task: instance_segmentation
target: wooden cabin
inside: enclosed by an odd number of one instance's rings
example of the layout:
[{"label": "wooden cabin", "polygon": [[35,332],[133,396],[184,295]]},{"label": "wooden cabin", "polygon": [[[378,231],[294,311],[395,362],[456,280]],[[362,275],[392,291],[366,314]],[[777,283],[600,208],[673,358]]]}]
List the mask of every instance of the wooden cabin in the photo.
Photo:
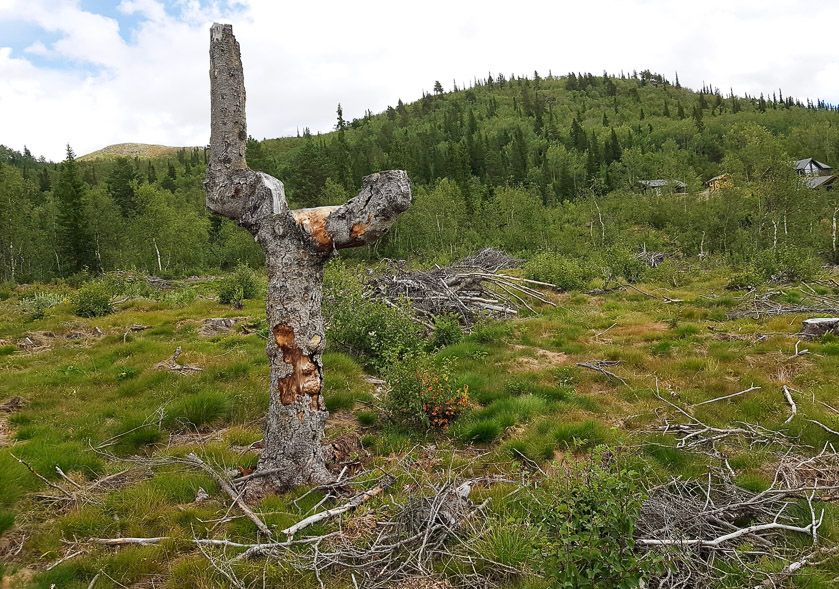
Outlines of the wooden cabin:
[{"label": "wooden cabin", "polygon": [[710,192],[711,192],[723,189],[730,188],[733,186],[733,180],[729,174],[722,174],[712,178],[705,182],[705,185]]}]

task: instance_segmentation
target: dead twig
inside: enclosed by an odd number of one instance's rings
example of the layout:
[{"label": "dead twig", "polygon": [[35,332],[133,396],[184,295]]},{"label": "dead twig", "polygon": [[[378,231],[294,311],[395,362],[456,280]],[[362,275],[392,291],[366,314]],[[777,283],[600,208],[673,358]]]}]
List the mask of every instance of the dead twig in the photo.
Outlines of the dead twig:
[{"label": "dead twig", "polygon": [[577,366],[583,367],[600,373],[612,379],[619,381],[625,386],[629,386],[626,381],[614,373],[604,368],[606,366],[614,366],[619,364],[619,361],[597,360],[591,360],[593,361],[581,362],[576,363]]}]

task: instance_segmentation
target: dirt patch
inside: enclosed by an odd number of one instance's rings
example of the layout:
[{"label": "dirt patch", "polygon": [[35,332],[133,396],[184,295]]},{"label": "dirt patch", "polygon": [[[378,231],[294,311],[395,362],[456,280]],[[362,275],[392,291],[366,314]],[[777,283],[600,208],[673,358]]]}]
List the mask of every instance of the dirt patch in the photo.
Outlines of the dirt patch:
[{"label": "dirt patch", "polygon": [[226,334],[232,332],[239,323],[249,320],[249,317],[234,317],[230,318],[208,318],[202,321],[201,325],[198,331],[198,335],[204,337],[212,337],[218,335]]},{"label": "dirt patch", "polygon": [[658,333],[667,332],[670,328],[669,324],[665,322],[656,321],[652,322],[624,325],[619,325],[605,331],[599,339],[608,339],[609,336],[632,337],[646,335],[652,333]]},{"label": "dirt patch", "polygon": [[105,335],[103,331],[98,327],[91,328],[75,325],[71,325],[66,332],[60,334],[50,331],[40,331],[30,332],[16,342],[19,349],[23,351],[31,353],[45,351],[50,349],[59,342],[63,341],[74,342],[82,342],[94,338],[98,338]]},{"label": "dirt patch", "polygon": [[21,397],[15,396],[0,404],[0,447],[8,446],[11,435],[11,430],[8,425],[7,418],[5,415],[17,412],[27,404],[27,401]]},{"label": "dirt patch", "polygon": [[[11,589],[15,587],[22,587],[29,586],[36,573],[33,569],[24,568],[19,570],[13,574],[8,576],[3,576],[0,580],[0,589]],[[18,547],[14,545],[14,540],[23,540],[14,538],[9,534],[5,534],[0,540],[0,556],[5,561],[6,552],[12,556]]]},{"label": "dirt patch", "polygon": [[527,356],[515,358],[507,362],[508,370],[512,372],[530,372],[552,367],[568,364],[569,360],[567,354],[561,352],[557,352],[535,347],[514,344],[510,346],[513,350],[525,352]]}]

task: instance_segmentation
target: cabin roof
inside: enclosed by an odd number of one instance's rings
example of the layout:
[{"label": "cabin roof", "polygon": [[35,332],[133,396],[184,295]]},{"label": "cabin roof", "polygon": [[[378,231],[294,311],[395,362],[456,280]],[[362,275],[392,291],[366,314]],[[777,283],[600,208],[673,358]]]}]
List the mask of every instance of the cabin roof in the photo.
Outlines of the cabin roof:
[{"label": "cabin roof", "polygon": [[804,158],[806,159],[797,160],[795,163],[796,170],[802,170],[806,168],[811,162],[818,168],[827,170],[832,169],[829,165],[818,161],[813,158]]},{"label": "cabin roof", "polygon": [[644,186],[648,188],[658,188],[666,186],[672,183],[672,184],[680,188],[686,187],[685,183],[678,180],[656,179],[652,179],[648,180],[640,180],[639,183]]},{"label": "cabin roof", "polygon": [[835,175],[831,175],[829,176],[818,176],[807,178],[805,182],[809,188],[817,188],[824,185],[830,185],[836,180],[837,176]]}]

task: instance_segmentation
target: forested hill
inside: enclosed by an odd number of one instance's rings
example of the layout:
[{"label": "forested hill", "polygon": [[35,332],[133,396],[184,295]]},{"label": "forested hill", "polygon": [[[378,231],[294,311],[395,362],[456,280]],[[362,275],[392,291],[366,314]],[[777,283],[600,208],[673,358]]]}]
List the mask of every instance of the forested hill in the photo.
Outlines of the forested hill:
[{"label": "forested hill", "polygon": [[[248,142],[248,164],[282,179],[295,207],[341,202],[353,195],[363,176],[379,169],[406,168],[415,186],[415,204],[377,253],[397,256],[449,257],[490,243],[519,253],[550,249],[570,255],[650,246],[686,254],[721,254],[734,262],[771,247],[776,252],[799,248],[815,259],[836,258],[828,227],[836,203],[832,193],[807,191],[796,181],[789,162],[807,157],[839,165],[839,111],[823,102],[801,102],[779,92],[761,97],[737,96],[708,87],[694,92],[649,71],[620,77],[590,74],[542,77],[535,73],[529,77],[489,76],[464,90],[435,84],[433,92],[408,105],[401,102],[381,113],[346,122],[339,105],[334,133]],[[239,259],[258,264],[261,254],[248,237],[228,222],[207,216],[201,182],[207,154],[193,147],[151,159],[117,157],[111,160],[67,161],[60,166],[0,147],[0,278],[19,280],[44,279],[78,272],[132,267],[160,274],[195,273],[232,265]],[[688,184],[689,197],[638,195],[638,179],[678,179]],[[728,172],[734,180],[723,201],[698,197],[705,179]]]}]

